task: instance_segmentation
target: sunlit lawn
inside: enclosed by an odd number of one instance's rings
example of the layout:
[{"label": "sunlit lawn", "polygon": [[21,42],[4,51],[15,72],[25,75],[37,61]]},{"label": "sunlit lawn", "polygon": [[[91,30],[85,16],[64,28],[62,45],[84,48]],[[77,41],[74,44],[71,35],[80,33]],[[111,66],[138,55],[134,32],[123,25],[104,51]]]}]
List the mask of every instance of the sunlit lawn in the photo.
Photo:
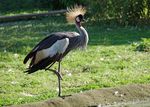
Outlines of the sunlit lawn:
[{"label": "sunlit lawn", "polygon": [[[150,83],[150,54],[147,52],[142,52],[134,51],[132,44],[134,42],[139,42],[141,38],[150,38],[150,32],[149,27],[119,27],[114,25],[110,27],[101,25],[100,23],[95,23],[91,24],[88,22],[83,24],[87,30],[89,34],[90,40],[87,49],[83,51],[77,50],[70,53],[66,56],[62,63],[62,68],[63,82],[62,80],[63,95],[64,95],[82,92],[86,90],[97,89],[105,87],[112,87],[120,85],[128,84],[141,83]],[[26,70],[27,66],[23,64],[23,60],[25,56],[32,48],[35,45],[49,34],[53,32],[62,31],[76,31],[75,26],[66,23],[64,17],[57,16],[59,17],[55,17],[38,20],[4,23],[0,24],[0,106],[33,102],[43,100],[50,98],[57,97],[57,78],[52,72],[48,71],[40,71],[33,74],[29,75],[22,73]],[[57,68],[57,64],[55,64],[54,68]]]}]

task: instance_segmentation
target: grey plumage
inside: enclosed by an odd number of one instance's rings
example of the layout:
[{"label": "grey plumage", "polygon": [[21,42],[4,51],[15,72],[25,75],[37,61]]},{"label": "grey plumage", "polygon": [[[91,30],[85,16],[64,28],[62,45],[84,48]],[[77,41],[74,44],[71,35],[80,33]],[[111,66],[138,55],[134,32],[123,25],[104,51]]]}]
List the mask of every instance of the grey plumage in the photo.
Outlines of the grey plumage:
[{"label": "grey plumage", "polygon": [[[54,33],[50,35],[37,44],[32,50],[25,58],[24,61],[24,65],[31,57],[31,60],[29,68],[26,72],[31,73],[32,73],[40,69],[44,69],[53,62],[55,62],[61,60],[62,60],[63,57],[69,52],[74,49],[79,48],[84,46],[82,36],[81,37],[78,33],[74,32],[56,32],[58,33]],[[58,40],[65,39],[63,38],[68,38],[69,40],[69,44],[66,50],[63,54],[56,54],[56,55],[52,57],[48,57],[40,61],[36,64],[34,66],[35,56],[37,52],[50,47]]]},{"label": "grey plumage", "polygon": [[[25,58],[23,62],[25,64],[27,63],[30,58],[31,60],[28,70],[26,72],[29,74],[34,72],[38,70],[44,69],[48,69],[52,71],[58,76],[59,86],[59,97],[61,93],[60,82],[60,76],[61,78],[60,69],[60,63],[62,59],[72,50],[78,48],[84,48],[87,46],[88,40],[88,34],[86,30],[81,26],[81,21],[83,21],[83,17],[82,15],[78,15],[75,19],[76,26],[79,32],[80,33],[72,32],[58,32],[50,34],[50,35],[37,44]],[[56,62],[59,62],[58,71],[56,71],[49,68]]]}]

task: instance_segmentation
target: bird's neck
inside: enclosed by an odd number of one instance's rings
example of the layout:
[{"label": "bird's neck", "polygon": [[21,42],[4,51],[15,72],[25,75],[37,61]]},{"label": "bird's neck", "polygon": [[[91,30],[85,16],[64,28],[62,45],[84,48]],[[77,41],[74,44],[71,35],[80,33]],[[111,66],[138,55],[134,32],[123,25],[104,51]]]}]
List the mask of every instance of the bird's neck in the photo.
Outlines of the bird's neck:
[{"label": "bird's neck", "polygon": [[76,23],[76,27],[78,30],[80,34],[81,40],[83,40],[82,43],[83,43],[82,46],[85,47],[86,47],[89,39],[88,34],[84,27],[82,27],[81,23],[77,22]]}]

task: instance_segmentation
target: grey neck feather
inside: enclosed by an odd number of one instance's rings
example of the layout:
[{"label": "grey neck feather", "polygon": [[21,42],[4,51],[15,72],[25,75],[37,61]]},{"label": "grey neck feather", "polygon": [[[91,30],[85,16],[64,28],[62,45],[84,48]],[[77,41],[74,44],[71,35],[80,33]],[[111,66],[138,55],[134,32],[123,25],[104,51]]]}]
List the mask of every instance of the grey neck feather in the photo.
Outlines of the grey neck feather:
[{"label": "grey neck feather", "polygon": [[76,26],[80,34],[81,44],[82,49],[83,48],[87,48],[86,47],[88,43],[89,38],[88,35],[87,31],[81,26],[81,24],[76,22]]}]

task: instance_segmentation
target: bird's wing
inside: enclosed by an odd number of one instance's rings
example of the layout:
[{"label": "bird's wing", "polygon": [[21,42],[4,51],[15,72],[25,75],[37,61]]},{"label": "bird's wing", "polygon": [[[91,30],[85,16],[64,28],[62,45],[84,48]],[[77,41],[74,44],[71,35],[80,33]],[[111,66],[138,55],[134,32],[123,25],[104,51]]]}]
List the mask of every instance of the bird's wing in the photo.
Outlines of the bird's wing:
[{"label": "bird's wing", "polygon": [[[33,58],[31,62],[32,65],[36,59],[35,58],[37,53],[39,57],[39,58],[36,62],[40,60],[42,57],[40,56],[44,54],[40,54],[44,52],[45,52],[45,53],[50,51],[51,56],[52,56],[57,53],[55,52],[57,51],[59,51],[54,49],[55,48],[57,47],[57,48],[58,49],[58,47],[61,48],[63,49],[63,45],[66,45],[65,44],[66,39],[64,38],[69,38],[75,36],[79,36],[79,34],[75,32],[56,32],[58,33],[53,33],[49,36],[44,39],[35,46],[31,51],[25,58],[24,60],[24,64],[31,58]],[[62,43],[64,44],[62,45],[61,45]]]},{"label": "bird's wing", "polygon": [[[51,47],[44,49],[41,50],[36,53],[35,60],[33,64],[37,64],[38,63],[42,60],[49,57],[50,58],[51,58],[52,63],[54,60],[54,62],[59,60],[59,56],[61,56],[61,54],[63,54],[67,48],[69,44],[69,39],[67,38],[62,38],[64,39],[57,40]],[[57,55],[58,56],[56,59],[55,55]]]},{"label": "bird's wing", "polygon": [[51,34],[51,35],[47,37],[37,44],[29,53],[25,58],[24,60],[24,64],[31,58],[37,53],[35,52],[41,51],[39,50],[45,49],[52,46],[56,41],[61,39],[64,37],[53,35],[55,34]]}]

